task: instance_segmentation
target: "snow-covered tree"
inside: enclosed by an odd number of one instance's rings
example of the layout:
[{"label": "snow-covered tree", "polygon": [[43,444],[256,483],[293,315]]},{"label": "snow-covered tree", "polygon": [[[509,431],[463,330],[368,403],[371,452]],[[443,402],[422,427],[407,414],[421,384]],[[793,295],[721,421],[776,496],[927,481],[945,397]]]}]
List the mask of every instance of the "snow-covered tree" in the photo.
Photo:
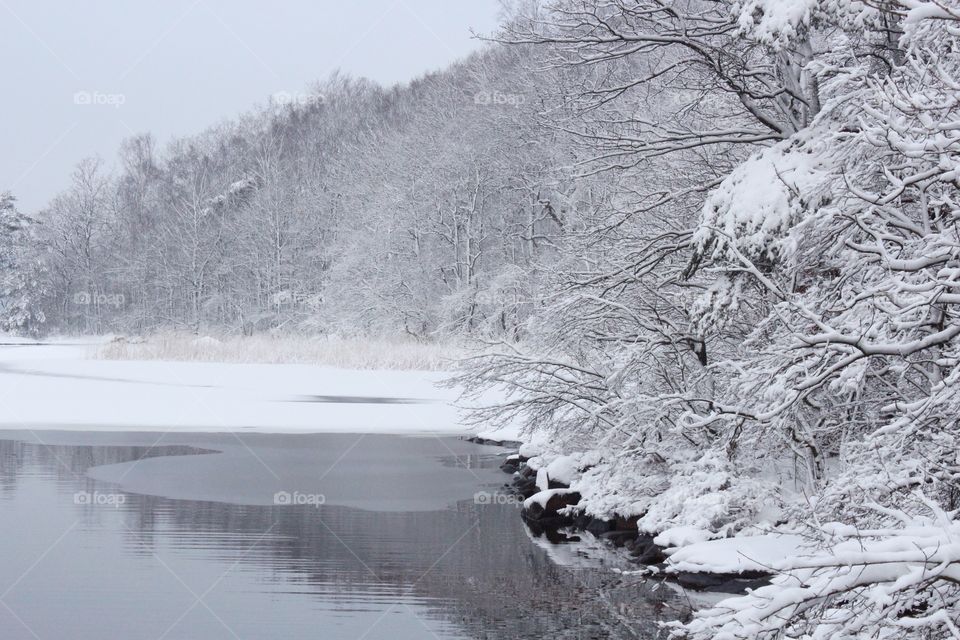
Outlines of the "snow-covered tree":
[{"label": "snow-covered tree", "polygon": [[922,638],[957,637],[960,561],[956,540],[958,422],[956,418],[960,317],[958,172],[960,112],[960,7],[951,2],[904,2],[812,6],[809,14],[787,16],[776,39],[769,23],[745,20],[745,36],[783,46],[796,34],[814,29],[823,34],[825,46],[809,66],[818,74],[824,108],[809,126],[738,167],[708,199],[695,241],[697,269],[709,268],[720,277],[704,305],[709,323],[765,299],[766,315],[747,339],[751,347],[730,364],[730,405],[709,415],[714,424],[749,420],[769,438],[773,433],[805,456],[817,498],[808,520],[824,546],[823,554],[784,560],[776,584],[701,614],[690,627],[698,637],[875,637]]},{"label": "snow-covered tree", "polygon": [[0,328],[5,331],[33,334],[38,332],[45,319],[41,306],[43,291],[41,267],[37,259],[37,250],[33,243],[32,226],[35,221],[17,210],[15,197],[9,192],[0,192]]}]

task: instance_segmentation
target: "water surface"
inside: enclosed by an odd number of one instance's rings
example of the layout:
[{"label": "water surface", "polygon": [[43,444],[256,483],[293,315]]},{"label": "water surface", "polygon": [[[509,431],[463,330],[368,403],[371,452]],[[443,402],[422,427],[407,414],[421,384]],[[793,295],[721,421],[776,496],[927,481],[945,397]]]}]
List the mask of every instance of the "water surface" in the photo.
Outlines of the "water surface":
[{"label": "water surface", "polygon": [[576,547],[554,547],[531,536],[520,521],[517,505],[494,495],[507,477],[497,469],[503,451],[453,438],[336,434],[309,435],[37,432],[0,434],[0,638],[7,640],[165,639],[436,638],[658,638],[656,620],[675,618],[685,608],[673,593],[609,571],[602,559],[579,563]]}]

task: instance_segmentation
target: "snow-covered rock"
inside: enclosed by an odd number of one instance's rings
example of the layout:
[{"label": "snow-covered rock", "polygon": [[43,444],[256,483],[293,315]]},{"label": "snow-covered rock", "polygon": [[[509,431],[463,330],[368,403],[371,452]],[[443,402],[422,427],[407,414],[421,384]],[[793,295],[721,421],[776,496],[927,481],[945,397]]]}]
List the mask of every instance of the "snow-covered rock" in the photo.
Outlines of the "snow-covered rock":
[{"label": "snow-covered rock", "polygon": [[569,456],[561,456],[556,458],[545,467],[546,472],[550,480],[562,483],[569,486],[578,474],[577,464],[573,457]]}]

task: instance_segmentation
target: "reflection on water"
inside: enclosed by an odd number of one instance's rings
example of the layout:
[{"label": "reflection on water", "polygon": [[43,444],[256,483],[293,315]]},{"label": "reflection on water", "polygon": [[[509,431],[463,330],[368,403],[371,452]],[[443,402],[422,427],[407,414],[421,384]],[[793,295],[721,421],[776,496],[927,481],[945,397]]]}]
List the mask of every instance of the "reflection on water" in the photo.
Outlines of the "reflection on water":
[{"label": "reflection on water", "polygon": [[[0,447],[0,636],[6,640],[240,638],[659,638],[656,621],[676,618],[682,606],[667,589],[657,590],[604,569],[559,566],[527,535],[514,504],[476,504],[474,491],[492,491],[504,478],[496,468],[495,449],[448,438],[329,435],[234,435],[47,433],[7,434]],[[263,496],[276,490],[326,492],[324,505],[274,505]]]}]

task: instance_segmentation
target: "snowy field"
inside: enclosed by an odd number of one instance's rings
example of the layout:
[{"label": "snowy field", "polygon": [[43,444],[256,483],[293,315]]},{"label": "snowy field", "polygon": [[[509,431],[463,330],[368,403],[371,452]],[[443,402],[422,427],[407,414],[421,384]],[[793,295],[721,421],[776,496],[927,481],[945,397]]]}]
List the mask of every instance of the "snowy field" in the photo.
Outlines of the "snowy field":
[{"label": "snowy field", "polygon": [[459,396],[457,390],[436,385],[447,375],[437,371],[353,370],[305,364],[251,364],[142,360],[106,360],[92,358],[100,351],[96,342],[63,340],[41,345],[3,338],[0,353],[0,428],[111,430],[135,430],[408,433],[456,433],[466,431],[452,402]]}]

